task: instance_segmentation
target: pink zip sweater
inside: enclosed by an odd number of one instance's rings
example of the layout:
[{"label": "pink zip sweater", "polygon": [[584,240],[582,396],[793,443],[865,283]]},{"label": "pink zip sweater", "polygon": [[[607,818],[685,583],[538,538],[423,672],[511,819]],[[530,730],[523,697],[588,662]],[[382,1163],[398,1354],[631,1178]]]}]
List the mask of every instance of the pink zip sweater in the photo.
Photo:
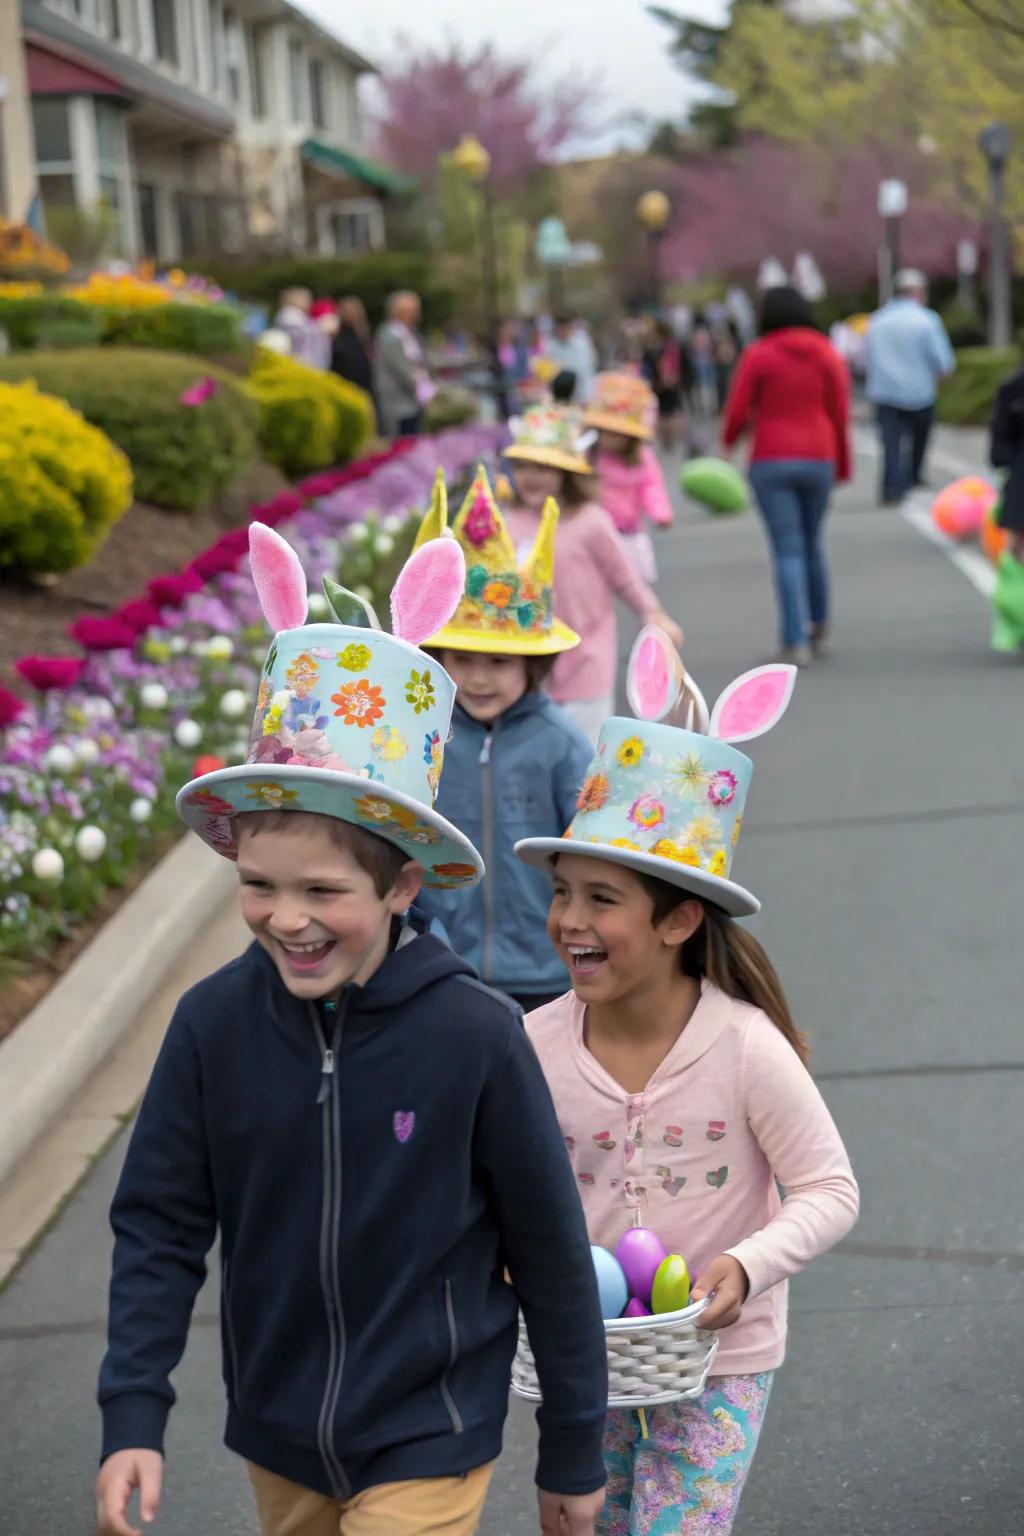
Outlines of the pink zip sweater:
[{"label": "pink zip sweater", "polygon": [[673,511],[659,462],[652,449],[646,444],[641,447],[639,461],[633,465],[616,455],[598,452],[594,464],[600,479],[601,501],[620,533],[628,535],[643,531],[645,519],[661,526],[669,526],[673,520]]},{"label": "pink zip sweater", "polygon": [[[555,702],[595,700],[614,693],[618,650],[617,623],[613,599],[617,595],[645,620],[661,608],[655,593],[637,575],[605,509],[591,502],[578,508],[563,512],[557,526],[554,589],[554,614],[581,636],[581,645],[560,655],[545,687]],[[540,526],[540,516],[520,506],[510,506],[504,515],[521,561],[527,556]]]},{"label": "pink zip sweater", "polygon": [[[572,1161],[592,1241],[613,1250],[637,1212],[670,1252],[683,1253],[694,1278],[716,1256],[727,1252],[740,1261],[749,1278],[750,1292],[739,1321],[721,1333],[715,1375],[751,1374],[775,1368],[784,1359],[788,1277],[840,1240],[856,1220],[860,1196],[843,1143],[817,1087],[787,1040],[760,1010],[735,1001],[707,982],[692,1018],[641,1094],[629,1095],[590,1054],[583,1041],[584,1006],[572,992],[527,1016],[526,1026],[550,1087]],[[776,1179],[786,1191],[780,1200]]]}]

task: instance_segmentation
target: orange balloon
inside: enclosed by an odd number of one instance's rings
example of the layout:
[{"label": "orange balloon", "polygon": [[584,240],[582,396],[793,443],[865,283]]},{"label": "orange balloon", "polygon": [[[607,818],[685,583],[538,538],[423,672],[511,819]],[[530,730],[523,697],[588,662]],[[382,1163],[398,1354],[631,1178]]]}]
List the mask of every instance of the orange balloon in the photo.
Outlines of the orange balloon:
[{"label": "orange balloon", "polygon": [[995,514],[998,507],[998,503],[989,513],[982,524],[980,537],[982,549],[987,557],[993,564],[997,564],[1003,552],[1007,547],[1009,542],[1009,533],[995,522]]}]

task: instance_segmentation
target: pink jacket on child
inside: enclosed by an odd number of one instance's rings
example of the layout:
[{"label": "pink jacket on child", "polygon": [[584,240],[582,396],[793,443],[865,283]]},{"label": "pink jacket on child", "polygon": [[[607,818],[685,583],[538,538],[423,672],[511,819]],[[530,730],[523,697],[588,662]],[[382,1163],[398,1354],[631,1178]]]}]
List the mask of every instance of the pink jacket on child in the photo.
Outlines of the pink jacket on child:
[{"label": "pink jacket on child", "polygon": [[645,518],[660,526],[669,526],[673,520],[673,511],[659,462],[650,446],[643,444],[637,464],[630,464],[617,455],[598,452],[595,461],[596,471],[600,479],[601,501],[620,533],[630,535],[643,530]]},{"label": "pink jacket on child", "polygon": [[760,1009],[735,1001],[705,981],[699,1003],[682,1034],[641,1093],[629,1095],[591,1055],[583,1041],[584,1006],[572,992],[527,1016],[526,1026],[545,1073],[574,1168],[592,1242],[613,1250],[637,1213],[669,1251],[683,1254],[694,1279],[713,1258],[728,1252],[742,1263],[751,1285],[739,1322],[721,1332],[715,1375],[748,1374],[776,1368],[784,1357],[787,1317],[787,1278],[841,1239],[856,1220],[860,1196],[843,1143],[819,1091],[789,1042]]}]

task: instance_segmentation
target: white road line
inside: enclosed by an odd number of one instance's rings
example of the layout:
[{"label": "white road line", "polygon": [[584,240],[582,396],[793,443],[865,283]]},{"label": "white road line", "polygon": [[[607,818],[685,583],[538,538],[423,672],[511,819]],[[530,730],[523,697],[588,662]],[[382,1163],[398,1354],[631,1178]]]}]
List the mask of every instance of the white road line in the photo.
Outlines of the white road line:
[{"label": "white road line", "polygon": [[[948,537],[933,522],[930,509],[930,499],[916,492],[905,501],[899,510],[904,520],[944,553],[951,562],[984,597],[990,598],[995,588],[996,578],[995,570],[982,552],[973,546],[962,544]],[[976,468],[941,449],[935,449],[929,457],[952,473],[960,475],[979,472]],[[880,449],[876,439],[865,429],[857,428],[854,433],[857,453],[876,460],[880,457]]]}]

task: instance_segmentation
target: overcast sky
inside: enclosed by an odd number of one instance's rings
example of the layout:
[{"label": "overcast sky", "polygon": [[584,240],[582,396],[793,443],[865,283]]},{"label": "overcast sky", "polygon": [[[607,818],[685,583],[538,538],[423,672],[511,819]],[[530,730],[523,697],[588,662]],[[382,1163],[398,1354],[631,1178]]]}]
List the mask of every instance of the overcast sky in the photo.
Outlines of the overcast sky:
[{"label": "overcast sky", "polygon": [[[354,5],[344,0],[294,0],[299,6],[383,67],[398,35],[436,47],[448,36],[472,42],[491,40],[500,52],[537,58],[540,79],[568,73],[575,67],[604,81],[601,115],[609,130],[593,148],[602,151],[636,138],[619,125],[633,113],[678,120],[692,95],[682,74],[672,66],[666,46],[670,33],[647,14],[643,0],[481,0],[371,0]],[[723,12],[723,0],[665,0],[673,9],[715,18]]]}]

